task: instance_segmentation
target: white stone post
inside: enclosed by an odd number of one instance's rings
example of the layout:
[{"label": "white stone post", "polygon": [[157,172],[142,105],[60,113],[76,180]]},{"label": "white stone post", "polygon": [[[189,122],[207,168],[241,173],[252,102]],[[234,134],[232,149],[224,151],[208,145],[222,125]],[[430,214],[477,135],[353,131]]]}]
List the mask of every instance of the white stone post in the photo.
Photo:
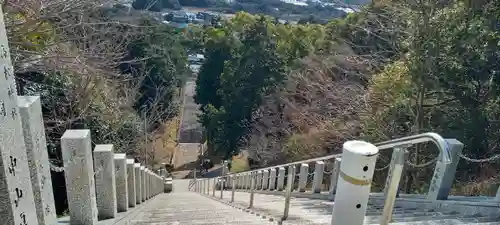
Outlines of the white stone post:
[{"label": "white stone post", "polygon": [[263,175],[262,190],[268,190],[269,186],[269,169],[268,171],[267,169],[263,171]]},{"label": "white stone post", "polygon": [[117,207],[118,212],[123,212],[128,210],[128,192],[127,175],[126,154],[118,153],[120,154],[114,154],[115,170],[116,189]]},{"label": "white stone post", "polygon": [[217,179],[219,178],[215,177],[217,178],[213,178],[213,188],[212,193],[213,191],[212,196],[215,197],[216,188],[217,184]]},{"label": "white stone post", "polygon": [[47,225],[56,224],[57,220],[49,165],[48,154],[46,145],[45,132],[40,97],[30,96],[18,96],[17,101],[20,113],[29,166],[34,199],[36,199],[35,206],[39,225]]},{"label": "white stone post", "polygon": [[317,161],[315,165],[314,177],[313,179],[312,192],[315,193],[321,193],[323,179],[323,175],[325,163],[322,161]]},{"label": "white stone post", "polygon": [[11,62],[2,9],[0,9],[0,220],[2,224],[11,225],[26,224],[38,224],[37,216],[33,194],[33,189],[30,177],[30,172],[28,162],[28,158],[24,141],[21,121],[17,104],[17,96],[13,68]]},{"label": "white stone post", "polygon": [[151,178],[150,170],[147,168],[145,169],[146,177],[145,183],[146,187],[146,200],[149,200],[150,198],[151,185],[150,184],[150,176]]},{"label": "white stone post", "polygon": [[298,187],[298,191],[301,192],[305,192],[306,187],[308,178],[309,169],[309,165],[304,163],[300,165],[300,171]]},{"label": "white stone post", "polygon": [[341,164],[340,175],[338,182],[332,216],[332,225],[362,225],[365,217],[375,165],[378,154],[378,148],[372,144],[362,141],[348,141],[343,144],[343,150],[342,157],[343,163]]},{"label": "white stone post", "polygon": [[96,189],[96,195],[98,214],[98,218],[101,220],[108,219],[116,217],[117,211],[116,185],[115,180],[115,165],[114,160],[113,145],[96,145],[94,151],[94,162]]},{"label": "white stone post", "polygon": [[340,168],[342,160],[341,158],[335,158],[335,159],[331,173],[330,178],[329,196],[332,198],[334,194],[336,194],[338,179],[340,172]]},{"label": "white stone post", "polygon": [[438,158],[440,159],[437,163],[435,169],[428,193],[427,199],[432,200],[446,200],[450,191],[455,178],[455,173],[460,159],[459,155],[462,151],[464,147],[463,143],[455,139],[445,139],[448,145],[449,150],[452,162],[449,165],[442,161],[442,157],[441,152]]},{"label": "white stone post", "polygon": [[206,178],[205,180],[207,184],[206,185],[206,195],[209,195],[210,193],[210,179]]},{"label": "white stone post", "polygon": [[269,189],[270,190],[274,190],[276,185],[277,172],[276,169],[278,168],[271,168],[270,171]]},{"label": "white stone post", "polygon": [[91,146],[91,137],[90,130],[67,130],[63,135],[61,139],[61,146],[64,165],[65,177],[67,192],[69,209],[70,221],[70,225],[93,225],[97,224],[97,218],[98,214],[96,200],[94,173]]},{"label": "white stone post", "polygon": [[135,175],[134,160],[132,159],[128,159],[126,160],[127,166],[127,177],[128,205],[130,207],[135,207],[136,203],[136,186]]},{"label": "white stone post", "polygon": [[136,205],[141,204],[142,200],[142,190],[141,179],[142,181],[141,167],[140,163],[134,163],[135,179],[135,185],[136,193],[135,197]]},{"label": "white stone post", "polygon": [[279,167],[278,172],[277,191],[282,191],[284,189],[284,185],[285,173],[286,171],[284,167]]},{"label": "white stone post", "polygon": [[141,196],[141,201],[144,202],[146,201],[146,190],[147,192],[145,182],[146,178],[145,167],[143,166],[140,167],[141,179],[141,191],[142,189]]},{"label": "white stone post", "polygon": [[262,170],[258,170],[260,171],[257,171],[256,179],[256,183],[255,190],[261,189],[262,185],[263,178],[262,174],[263,176]]}]

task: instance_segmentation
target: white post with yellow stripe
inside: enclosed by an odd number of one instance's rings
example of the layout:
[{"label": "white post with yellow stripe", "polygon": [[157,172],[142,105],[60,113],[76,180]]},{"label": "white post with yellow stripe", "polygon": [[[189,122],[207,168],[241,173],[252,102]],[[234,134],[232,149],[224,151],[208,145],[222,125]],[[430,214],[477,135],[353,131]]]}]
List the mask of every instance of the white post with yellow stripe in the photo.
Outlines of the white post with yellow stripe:
[{"label": "white post with yellow stripe", "polygon": [[362,141],[348,141],[343,144],[342,163],[340,168],[339,179],[337,184],[332,216],[332,225],[362,225],[365,217],[375,165],[379,150],[375,145]]}]

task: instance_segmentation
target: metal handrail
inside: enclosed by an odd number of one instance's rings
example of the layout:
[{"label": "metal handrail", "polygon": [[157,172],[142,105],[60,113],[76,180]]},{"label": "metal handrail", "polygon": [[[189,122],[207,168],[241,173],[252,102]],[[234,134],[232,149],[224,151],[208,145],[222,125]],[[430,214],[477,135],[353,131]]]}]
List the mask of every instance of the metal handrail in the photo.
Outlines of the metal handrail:
[{"label": "metal handrail", "polygon": [[[379,150],[383,150],[392,148],[400,146],[404,146],[422,143],[427,142],[433,142],[438,148],[440,152],[442,157],[441,159],[444,163],[449,164],[451,163],[451,155],[448,144],[446,142],[443,137],[436,133],[430,132],[426,133],[415,135],[394,139],[387,141],[376,143],[375,145]],[[242,174],[246,174],[251,172],[275,168],[279,167],[283,167],[305,163],[317,161],[322,161],[339,157],[343,154],[334,154],[330,155],[306,160],[305,160],[288,163],[274,166],[236,173],[233,173],[233,175]]]},{"label": "metal handrail", "polygon": [[[382,142],[375,144],[378,149],[381,150],[399,147],[406,149],[415,144],[429,142],[433,142],[438,148],[441,157],[441,161],[446,164],[450,164],[452,162],[451,158],[451,154],[449,146],[443,137],[436,133],[431,132],[404,137]],[[325,160],[339,157],[343,154],[336,154],[332,155],[305,160],[274,166],[248,171],[230,174],[234,176],[242,174],[251,174],[252,180],[255,183],[253,175],[254,172],[263,170],[281,167],[291,166],[299,164]],[[384,205],[388,205],[384,211],[383,218],[390,218],[390,214],[392,214],[392,207],[396,199],[394,198],[387,199]],[[289,206],[291,194],[287,193],[292,190],[287,187],[285,198],[284,215],[282,219],[285,220],[288,216]],[[391,187],[394,187],[396,181],[399,185],[399,179],[393,179],[387,184]],[[253,191],[251,186],[251,200],[250,207],[253,207]],[[226,175],[215,178],[218,179],[221,177],[228,177],[229,175]],[[401,174],[399,173],[398,175],[394,174],[400,178]],[[287,184],[290,186],[294,184]]]}]

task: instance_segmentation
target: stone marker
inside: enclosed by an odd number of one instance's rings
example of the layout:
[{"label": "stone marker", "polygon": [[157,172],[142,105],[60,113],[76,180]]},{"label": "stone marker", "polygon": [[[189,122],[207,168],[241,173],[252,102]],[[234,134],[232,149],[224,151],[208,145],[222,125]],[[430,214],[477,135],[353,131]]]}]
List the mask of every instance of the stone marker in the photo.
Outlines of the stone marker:
[{"label": "stone marker", "polygon": [[102,220],[116,217],[117,211],[116,185],[115,180],[115,165],[114,160],[113,145],[96,145],[94,151],[94,165],[95,175],[96,197],[98,213],[98,218]]},{"label": "stone marker", "polygon": [[115,170],[116,190],[117,208],[118,212],[123,212],[128,210],[128,192],[127,177],[126,154],[120,153],[118,154],[114,154]]},{"label": "stone marker", "polygon": [[30,172],[28,162],[28,158],[24,141],[21,121],[17,104],[17,96],[13,68],[11,62],[3,15],[1,7],[0,8],[0,223],[3,225],[38,224],[37,216],[35,207],[32,184],[30,178]]},{"label": "stone marker", "polygon": [[64,164],[65,176],[68,200],[70,220],[70,225],[93,225],[97,224],[97,217],[98,213],[96,203],[95,183],[94,178],[94,172],[92,160],[91,143],[91,137],[90,130],[67,130],[61,138],[61,143],[62,155]]},{"label": "stone marker", "polygon": [[432,178],[427,196],[427,200],[446,200],[452,187],[455,177],[456,170],[460,159],[459,155],[462,151],[465,145],[459,141],[455,139],[445,139],[449,149],[450,155],[452,162],[448,164],[443,162],[441,152],[439,156],[440,158],[436,164],[433,176]]},{"label": "stone marker", "polygon": [[135,181],[136,195],[135,199],[136,201],[136,205],[139,204],[141,204],[142,200],[142,187],[141,182],[142,178],[141,169],[140,163],[135,163],[134,166],[135,176]]},{"label": "stone marker", "polygon": [[127,179],[128,193],[128,197],[129,207],[135,207],[136,203],[136,188],[135,175],[134,160],[132,159],[128,159],[126,160],[127,166]]},{"label": "stone marker", "polygon": [[41,106],[40,97],[34,96],[18,96],[17,101],[20,113],[29,166],[34,199],[36,199],[35,206],[39,225],[52,225],[57,223],[57,219],[54,200],[49,163],[45,135],[43,118]]}]

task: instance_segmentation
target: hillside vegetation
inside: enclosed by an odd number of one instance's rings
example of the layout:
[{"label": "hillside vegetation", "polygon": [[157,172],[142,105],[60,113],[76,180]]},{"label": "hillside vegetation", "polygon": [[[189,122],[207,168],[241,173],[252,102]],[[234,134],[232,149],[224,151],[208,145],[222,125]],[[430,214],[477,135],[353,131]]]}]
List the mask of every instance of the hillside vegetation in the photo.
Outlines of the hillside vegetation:
[{"label": "hillside vegetation", "polygon": [[[206,129],[209,148],[227,157],[246,149],[263,166],[340,152],[342,144],[345,140],[360,139],[375,142],[431,131],[446,137],[456,138],[465,144],[464,155],[476,159],[487,158],[499,154],[500,80],[498,17],[500,10],[500,0],[434,1],[375,0],[357,13],[349,14],[346,18],[330,20],[326,25],[308,24],[295,25],[279,23],[272,18],[239,13],[220,27],[206,29],[204,42],[206,60],[198,77],[196,100],[201,106],[200,120]],[[498,160],[493,159],[481,163],[461,159],[457,174],[456,191],[468,194],[484,193],[488,185],[497,182]],[[411,147],[408,161],[413,165],[430,165],[410,167],[405,175],[405,188],[407,192],[421,192],[429,181],[437,152],[433,145],[419,145]],[[387,163],[390,152],[382,152],[381,161]]]},{"label": "hillside vegetation", "polygon": [[[67,129],[90,129],[92,133],[92,144],[114,144],[114,152],[122,152],[142,163],[156,168],[162,163],[168,163],[171,152],[165,150],[175,148],[176,122],[172,120],[178,113],[178,89],[189,72],[186,65],[187,60],[186,47],[190,42],[183,34],[152,19],[147,13],[130,10],[125,6],[103,7],[109,5],[109,1],[92,0],[86,1],[67,0],[57,1],[6,1],[2,5],[16,78],[18,95],[40,95],[41,99],[50,159],[53,166],[58,167],[62,166],[60,147],[60,138]],[[58,215],[64,212],[67,208],[63,173],[53,171],[52,177]]]}]

